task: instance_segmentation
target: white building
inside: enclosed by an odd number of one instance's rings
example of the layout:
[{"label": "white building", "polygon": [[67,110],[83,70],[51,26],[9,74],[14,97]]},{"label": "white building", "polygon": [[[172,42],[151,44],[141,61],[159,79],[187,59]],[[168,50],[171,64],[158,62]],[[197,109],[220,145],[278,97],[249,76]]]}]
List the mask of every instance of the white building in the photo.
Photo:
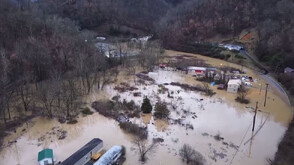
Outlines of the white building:
[{"label": "white building", "polygon": [[202,67],[198,67],[190,66],[187,68],[187,73],[191,75],[205,75],[206,71],[206,68]]},{"label": "white building", "polygon": [[242,46],[230,44],[219,44],[219,47],[221,47],[225,48],[229,50],[234,50],[239,51],[245,48],[242,47]]},{"label": "white building", "polygon": [[107,152],[103,154],[101,158],[96,162],[95,161],[94,165],[105,165],[116,164],[123,155],[124,154],[123,151],[124,150],[122,146],[113,146],[112,148],[107,151]]},{"label": "white building", "polygon": [[241,81],[240,79],[231,79],[230,81],[229,79],[227,90],[227,92],[233,93],[237,93],[239,88],[240,87],[242,82]]}]

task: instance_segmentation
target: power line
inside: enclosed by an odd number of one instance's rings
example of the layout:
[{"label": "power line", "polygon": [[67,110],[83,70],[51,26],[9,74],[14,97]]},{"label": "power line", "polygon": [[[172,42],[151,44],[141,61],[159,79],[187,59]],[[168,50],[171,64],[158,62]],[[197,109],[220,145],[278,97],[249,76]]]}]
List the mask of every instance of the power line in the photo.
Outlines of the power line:
[{"label": "power line", "polygon": [[266,89],[264,103],[264,108],[266,105],[267,93],[268,88],[269,84],[267,82],[266,87]]},{"label": "power line", "polygon": [[248,128],[243,137],[238,147],[238,148],[235,153],[229,164],[230,165],[231,165],[240,148],[240,147],[244,140],[248,132],[251,125],[251,123],[248,127]]},{"label": "power line", "polygon": [[254,132],[255,125],[256,117],[258,106],[258,100],[256,103],[255,113],[253,119],[253,123],[252,132]]}]

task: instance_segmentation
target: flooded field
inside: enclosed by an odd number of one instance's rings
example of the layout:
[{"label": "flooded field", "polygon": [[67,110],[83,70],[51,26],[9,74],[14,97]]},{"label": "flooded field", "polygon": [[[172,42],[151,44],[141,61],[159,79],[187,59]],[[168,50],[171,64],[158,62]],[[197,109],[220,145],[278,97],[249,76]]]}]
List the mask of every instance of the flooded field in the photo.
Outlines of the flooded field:
[{"label": "flooded field", "polygon": [[[119,94],[121,102],[124,98],[128,101],[134,100],[137,105],[141,105],[144,96],[148,96],[153,106],[159,99],[168,103],[168,107],[171,112],[169,121],[156,120],[150,115],[141,115],[141,118],[135,119],[131,119],[131,121],[148,128],[148,140],[151,144],[152,139],[159,137],[164,139],[148,157],[149,158],[145,164],[156,165],[172,164],[176,165],[183,164],[179,155],[179,150],[185,143],[190,145],[204,156],[206,160],[206,164],[217,164],[221,165],[225,164],[240,165],[256,164],[258,165],[267,164],[267,159],[273,159],[278,144],[283,135],[292,116],[291,107],[284,101],[274,94],[274,91],[269,91],[267,106],[263,107],[263,98],[259,92],[259,88],[251,88],[249,95],[252,104],[246,105],[239,104],[234,101],[235,95],[213,89],[217,92],[215,96],[209,97],[205,96],[198,92],[186,91],[177,86],[165,85],[171,95],[168,98],[168,93],[158,93],[159,84],[178,82],[193,84],[194,83],[188,75],[182,74],[177,72],[158,70],[160,71],[151,72],[147,75],[155,80],[155,84],[147,85],[135,85],[139,90],[120,93],[115,90],[113,85],[107,86],[103,92],[94,92],[86,98],[90,108],[90,103],[99,99],[109,99]],[[57,161],[63,161],[69,156],[93,138],[98,137],[104,141],[104,148],[107,149],[114,145],[124,145],[127,150],[126,160],[125,165],[135,165],[140,164],[138,155],[132,142],[134,138],[130,135],[125,133],[119,128],[118,124],[115,120],[106,118],[97,113],[85,117],[81,115],[78,119],[78,123],[74,125],[61,124],[56,120],[50,120],[38,117],[19,128],[15,132],[5,138],[4,143],[5,147],[0,154],[0,164],[14,165],[19,164],[23,165],[32,164],[37,164],[37,152],[46,147],[52,148]],[[257,112],[255,131],[252,132],[253,109],[256,101],[260,101],[260,111]],[[62,140],[58,140],[58,132],[62,132],[63,130],[67,130],[67,137]],[[141,92],[141,97],[135,97],[133,92]],[[121,79],[120,82],[126,82],[130,84],[131,81]]]}]

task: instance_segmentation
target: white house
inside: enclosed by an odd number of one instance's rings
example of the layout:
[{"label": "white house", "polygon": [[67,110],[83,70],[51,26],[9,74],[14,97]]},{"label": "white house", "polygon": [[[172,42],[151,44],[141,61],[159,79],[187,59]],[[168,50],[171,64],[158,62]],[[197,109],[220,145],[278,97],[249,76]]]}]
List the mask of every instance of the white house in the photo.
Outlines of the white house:
[{"label": "white house", "polygon": [[203,67],[198,67],[191,66],[187,67],[187,73],[193,75],[205,75],[207,69]]},{"label": "white house", "polygon": [[239,88],[241,85],[241,80],[239,79],[231,79],[230,81],[229,79],[227,90],[227,92],[233,93],[237,93]]},{"label": "white house", "polygon": [[45,149],[43,150],[38,153],[38,159],[39,165],[52,165],[54,164],[53,155],[53,150],[51,149]]}]

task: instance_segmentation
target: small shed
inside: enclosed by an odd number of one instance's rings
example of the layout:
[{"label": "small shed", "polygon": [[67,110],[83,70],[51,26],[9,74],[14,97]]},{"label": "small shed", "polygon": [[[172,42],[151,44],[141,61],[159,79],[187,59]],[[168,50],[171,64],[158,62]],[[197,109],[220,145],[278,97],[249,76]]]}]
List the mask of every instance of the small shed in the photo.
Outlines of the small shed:
[{"label": "small shed", "polygon": [[49,148],[45,149],[39,152],[38,155],[38,159],[39,165],[52,165],[54,164],[53,155],[53,150],[51,149],[47,149]]},{"label": "small shed", "polygon": [[239,88],[240,87],[242,82],[241,81],[240,79],[232,79],[230,80],[229,80],[227,88],[227,92],[233,93],[237,93]]}]

